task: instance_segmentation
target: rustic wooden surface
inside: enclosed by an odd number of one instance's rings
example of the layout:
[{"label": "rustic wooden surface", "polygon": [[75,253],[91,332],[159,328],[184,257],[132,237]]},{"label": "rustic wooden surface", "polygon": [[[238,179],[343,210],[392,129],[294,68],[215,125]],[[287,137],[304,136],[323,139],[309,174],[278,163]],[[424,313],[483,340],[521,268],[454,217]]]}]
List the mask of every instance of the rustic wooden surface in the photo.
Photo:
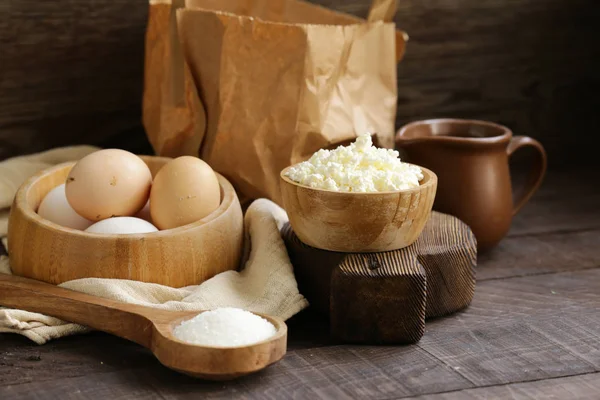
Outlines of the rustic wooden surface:
[{"label": "rustic wooden surface", "polygon": [[[596,161],[593,142],[600,120],[597,111],[600,106],[598,71],[600,67],[600,30],[596,28],[600,13],[600,2],[593,0],[400,0],[395,22],[410,35],[405,59],[399,66],[399,104],[397,126],[412,120],[433,117],[463,117],[488,119],[506,124],[518,134],[536,137],[548,148],[551,164],[565,164],[570,160],[580,162]],[[147,2],[119,0],[55,0],[0,0],[0,158],[74,142],[119,146],[142,153],[151,151],[142,130],[141,111],[145,29],[147,17]],[[365,17],[371,0],[311,0],[331,8]]]},{"label": "rustic wooden surface", "polygon": [[[214,384],[195,381],[164,369],[143,347],[100,333],[62,339],[40,347],[17,335],[0,335],[0,399],[127,398],[301,398],[396,398],[418,395],[433,399],[476,398],[597,398],[600,387],[600,196],[595,171],[551,172],[540,191],[514,221],[511,233],[496,249],[479,257],[477,290],[471,307],[459,315],[432,321],[419,345],[400,347],[343,346],[332,344],[327,335],[327,322],[308,310],[290,321],[290,350],[284,361],[258,375],[228,384]],[[420,118],[447,116],[490,119],[510,126],[516,133],[536,137],[548,148],[551,166],[598,162],[592,142],[600,122],[597,72],[600,67],[599,29],[600,3],[594,0],[401,0],[396,22],[411,35],[406,57],[399,68],[399,105],[397,125]],[[141,153],[150,152],[141,127],[141,97],[143,70],[143,45],[147,3],[118,0],[70,1],[0,0],[0,159],[73,142],[123,147]],[[368,0],[314,0],[330,7],[365,17]]]},{"label": "rustic wooden surface", "polygon": [[551,171],[545,184],[517,218],[510,234],[496,249],[479,257],[476,292],[471,306],[458,314],[428,322],[424,336],[418,344],[407,346],[360,346],[335,344],[328,338],[328,322],[308,310],[289,321],[289,352],[281,362],[261,373],[230,383],[205,383],[181,376],[161,366],[148,351],[135,344],[100,333],[62,339],[38,346],[17,335],[0,335],[0,398],[12,399],[45,398],[129,399],[146,398],[283,398],[368,398],[389,399],[421,395],[430,399],[539,398],[598,398],[600,387],[600,230],[600,186],[589,184],[595,176],[595,171],[578,170],[565,172]]},{"label": "rustic wooden surface", "polygon": [[377,253],[338,253],[313,248],[300,241],[289,223],[284,227],[282,233],[294,270],[300,292],[306,297],[314,310],[330,317],[331,334],[342,342],[372,344],[396,344],[417,342],[424,333],[426,318],[441,317],[463,309],[471,302],[474,294],[477,247],[474,235],[465,223],[450,215],[433,212],[418,239],[413,245],[399,250]]}]

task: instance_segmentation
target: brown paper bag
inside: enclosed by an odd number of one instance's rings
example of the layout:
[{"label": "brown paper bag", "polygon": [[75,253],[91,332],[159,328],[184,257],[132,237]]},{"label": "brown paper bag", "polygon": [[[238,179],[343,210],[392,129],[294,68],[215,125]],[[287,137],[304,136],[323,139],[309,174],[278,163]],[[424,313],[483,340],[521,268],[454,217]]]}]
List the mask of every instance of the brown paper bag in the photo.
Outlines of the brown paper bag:
[{"label": "brown paper bag", "polygon": [[157,154],[167,156],[198,155],[230,180],[244,199],[266,197],[280,204],[279,173],[283,168],[306,159],[319,149],[348,141],[365,132],[376,133],[379,145],[392,148],[397,97],[396,64],[403,57],[406,34],[396,31],[391,19],[395,10],[395,0],[374,0],[368,21],[296,0],[174,0],[151,1],[146,41],[145,82],[143,117],[147,134]]}]

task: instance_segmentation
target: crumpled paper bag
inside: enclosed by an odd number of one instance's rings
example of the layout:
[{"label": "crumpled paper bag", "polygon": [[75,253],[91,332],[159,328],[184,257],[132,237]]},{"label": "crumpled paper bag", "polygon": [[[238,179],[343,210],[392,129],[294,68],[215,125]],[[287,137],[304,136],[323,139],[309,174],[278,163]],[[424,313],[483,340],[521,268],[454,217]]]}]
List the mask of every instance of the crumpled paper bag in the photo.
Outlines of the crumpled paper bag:
[{"label": "crumpled paper bag", "polygon": [[396,64],[402,58],[407,37],[390,22],[395,12],[396,0],[373,0],[368,21],[298,0],[151,0],[146,39],[145,86],[143,105],[143,118],[148,137],[157,153],[164,156],[198,155],[232,182],[242,200],[266,197],[280,204],[279,173],[283,168],[306,159],[319,149],[350,140],[364,132],[375,132],[379,146],[392,148],[397,98]]}]

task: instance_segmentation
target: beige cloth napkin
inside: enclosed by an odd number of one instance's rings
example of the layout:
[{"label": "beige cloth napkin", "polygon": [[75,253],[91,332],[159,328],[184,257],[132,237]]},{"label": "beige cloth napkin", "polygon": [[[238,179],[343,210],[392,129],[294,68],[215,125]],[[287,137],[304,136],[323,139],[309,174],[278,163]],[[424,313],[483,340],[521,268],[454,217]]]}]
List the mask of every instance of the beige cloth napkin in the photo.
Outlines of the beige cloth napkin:
[{"label": "beige cloth napkin", "polygon": [[[285,211],[269,200],[260,199],[253,202],[245,214],[246,241],[248,258],[241,272],[233,271],[224,272],[199,285],[176,289],[162,285],[123,280],[89,278],[70,281],[59,285],[65,288],[119,301],[169,310],[203,310],[226,306],[242,308],[251,311],[273,315],[287,319],[309,305],[306,299],[299,293],[290,260],[280,233],[281,228],[288,220]],[[13,158],[0,163],[0,237],[5,248],[8,220],[8,209],[20,184],[33,174],[52,165],[80,158],[98,149],[90,146],[79,146],[57,149],[35,155]],[[0,331],[21,334],[39,344],[61,337],[89,331],[85,327],[36,313],[11,309],[0,309]],[[2,256],[0,260],[0,273],[11,274],[8,257]]]}]

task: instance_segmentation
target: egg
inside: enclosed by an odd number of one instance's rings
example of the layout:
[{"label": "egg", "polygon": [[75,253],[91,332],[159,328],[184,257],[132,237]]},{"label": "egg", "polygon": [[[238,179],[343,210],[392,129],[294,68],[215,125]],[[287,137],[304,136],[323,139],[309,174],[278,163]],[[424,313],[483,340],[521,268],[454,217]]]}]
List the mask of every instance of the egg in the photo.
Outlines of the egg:
[{"label": "egg", "polygon": [[134,234],[155,232],[159,230],[155,226],[148,222],[139,218],[131,217],[116,217],[110,218],[95,223],[87,228],[85,231],[90,233],[109,234]]},{"label": "egg", "polygon": [[148,200],[145,206],[138,212],[134,215],[134,217],[142,219],[152,223],[152,221],[150,213],[150,201]]},{"label": "egg", "polygon": [[135,214],[143,208],[147,201],[152,183],[152,176],[148,167],[141,158],[132,153],[117,149],[107,149],[91,153],[77,162],[68,175],[66,183],[66,196],[69,203],[78,214],[92,221],[97,221],[116,216],[130,216]]},{"label": "egg", "polygon": [[75,211],[70,205],[67,200],[65,192],[65,184],[61,184],[50,191],[43,199],[38,209],[38,213],[41,217],[64,227],[80,230],[84,230],[90,226],[93,222],[79,215]]},{"label": "egg", "polygon": [[221,194],[218,179],[211,167],[205,162],[197,158],[189,156],[182,156],[170,161],[161,168],[155,176],[150,195],[150,210],[153,223],[161,230],[175,228],[195,222],[207,216],[219,207]]}]

